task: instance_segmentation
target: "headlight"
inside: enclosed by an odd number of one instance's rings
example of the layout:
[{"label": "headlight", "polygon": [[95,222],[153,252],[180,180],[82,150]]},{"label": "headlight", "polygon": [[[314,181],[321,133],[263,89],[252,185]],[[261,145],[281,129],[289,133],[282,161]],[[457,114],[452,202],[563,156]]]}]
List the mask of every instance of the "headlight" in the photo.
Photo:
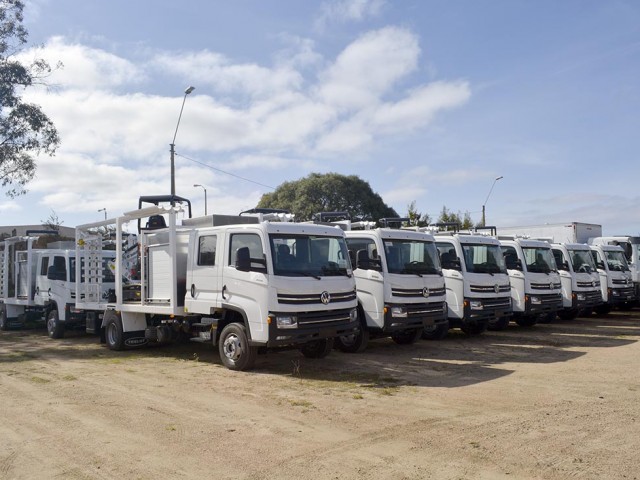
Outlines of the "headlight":
[{"label": "headlight", "polygon": [[297,328],[297,317],[294,315],[276,315],[276,323],[278,328],[286,329],[291,328]]},{"label": "headlight", "polygon": [[620,296],[620,292],[616,289],[611,289],[613,290],[610,290],[611,295],[614,296]]},{"label": "headlight", "polygon": [[358,317],[357,308],[356,310],[355,308],[350,311],[350,315],[351,321],[354,321],[358,319]]},{"label": "headlight", "polygon": [[585,294],[581,293],[578,293],[577,296],[577,300],[580,301],[584,301],[586,299]]},{"label": "headlight", "polygon": [[392,306],[391,309],[391,313],[392,317],[406,318],[407,316],[407,312],[406,307],[402,306]]},{"label": "headlight", "polygon": [[530,299],[532,305],[539,305],[543,302],[541,302],[541,298],[536,296],[531,296]]},{"label": "headlight", "polygon": [[471,300],[470,303],[470,308],[473,310],[481,310],[483,309],[483,305],[481,301],[477,300]]}]

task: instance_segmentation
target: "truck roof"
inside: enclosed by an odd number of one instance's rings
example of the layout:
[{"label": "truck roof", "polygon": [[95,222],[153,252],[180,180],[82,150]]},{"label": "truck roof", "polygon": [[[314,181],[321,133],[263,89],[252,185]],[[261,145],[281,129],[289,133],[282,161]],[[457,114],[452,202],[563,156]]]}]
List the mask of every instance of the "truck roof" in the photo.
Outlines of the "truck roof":
[{"label": "truck roof", "polygon": [[378,236],[384,239],[401,239],[433,242],[435,240],[432,235],[425,232],[420,232],[409,230],[386,228],[375,228],[377,229],[365,230],[352,230],[346,232],[347,237],[362,236]]}]

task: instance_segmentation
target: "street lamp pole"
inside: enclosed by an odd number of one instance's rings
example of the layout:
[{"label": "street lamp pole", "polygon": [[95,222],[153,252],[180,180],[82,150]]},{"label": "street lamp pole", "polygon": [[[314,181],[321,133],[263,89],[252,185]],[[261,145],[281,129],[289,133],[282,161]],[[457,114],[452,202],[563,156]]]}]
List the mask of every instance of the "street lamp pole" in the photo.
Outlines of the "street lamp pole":
[{"label": "street lamp pole", "polygon": [[103,211],[104,213],[105,220],[107,220],[107,211],[106,207],[104,208],[98,209],[98,213],[99,212]]},{"label": "street lamp pole", "polygon": [[194,184],[193,187],[199,187],[203,188],[204,192],[204,196],[205,208],[204,207],[205,217],[207,214],[207,191],[205,187],[203,185],[199,184]]},{"label": "street lamp pole", "polygon": [[495,178],[487,196],[485,201],[482,206],[482,226],[484,227],[486,226],[485,209],[487,203],[494,187],[497,181],[503,179],[503,176],[499,176]]},{"label": "street lamp pole", "polygon": [[187,95],[188,95],[196,88],[190,85],[185,91],[181,108],[172,143],[170,145],[171,172],[171,197],[175,196],[175,141],[177,134],[182,114],[186,100]]}]

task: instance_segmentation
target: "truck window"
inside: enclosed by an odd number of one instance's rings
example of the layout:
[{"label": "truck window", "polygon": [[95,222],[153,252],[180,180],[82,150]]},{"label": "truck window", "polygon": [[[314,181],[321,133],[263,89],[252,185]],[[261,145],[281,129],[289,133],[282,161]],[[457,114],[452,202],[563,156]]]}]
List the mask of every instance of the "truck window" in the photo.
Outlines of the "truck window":
[{"label": "truck window", "polygon": [[57,273],[58,278],[62,279],[63,277],[66,281],[66,270],[67,272],[66,266],[65,257],[59,256],[55,256],[53,260],[53,267],[54,269]]},{"label": "truck window", "polygon": [[562,251],[557,249],[553,249],[552,251],[556,262],[556,264],[559,270],[566,270],[564,257]]},{"label": "truck window", "polygon": [[266,272],[266,266],[264,262],[264,253],[260,236],[256,234],[243,234],[232,234],[230,241],[229,265],[235,265],[235,256],[238,249],[245,247],[249,249],[251,260],[251,270],[254,271]]},{"label": "truck window", "polygon": [[375,241],[373,239],[365,238],[360,238],[348,237],[346,241],[352,266],[356,268],[357,252],[363,250],[367,251],[369,258],[373,260],[378,260],[378,253]]},{"label": "truck window", "polygon": [[213,235],[207,235],[199,237],[198,261],[197,265],[206,266],[211,266],[215,265],[215,259],[217,236]]},{"label": "truck window", "polygon": [[41,268],[40,273],[41,276],[46,276],[49,264],[49,257],[43,257],[42,260]]},{"label": "truck window", "polygon": [[503,246],[502,249],[507,269],[513,270],[518,269],[517,263],[518,257],[516,249],[512,246]]}]

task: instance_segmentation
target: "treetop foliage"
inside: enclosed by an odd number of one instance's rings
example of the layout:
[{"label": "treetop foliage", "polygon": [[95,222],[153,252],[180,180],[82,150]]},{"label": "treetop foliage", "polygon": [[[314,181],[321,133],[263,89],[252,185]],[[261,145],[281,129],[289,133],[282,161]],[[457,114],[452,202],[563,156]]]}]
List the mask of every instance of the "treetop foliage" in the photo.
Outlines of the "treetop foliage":
[{"label": "treetop foliage", "polygon": [[263,195],[257,206],[261,208],[275,208],[286,209],[295,214],[297,221],[311,220],[314,213],[333,211],[347,211],[353,219],[379,220],[381,218],[398,216],[394,209],[386,205],[378,194],[373,191],[369,183],[354,175],[347,176],[336,173],[312,173],[306,177],[295,181],[284,182],[273,192]]}]

